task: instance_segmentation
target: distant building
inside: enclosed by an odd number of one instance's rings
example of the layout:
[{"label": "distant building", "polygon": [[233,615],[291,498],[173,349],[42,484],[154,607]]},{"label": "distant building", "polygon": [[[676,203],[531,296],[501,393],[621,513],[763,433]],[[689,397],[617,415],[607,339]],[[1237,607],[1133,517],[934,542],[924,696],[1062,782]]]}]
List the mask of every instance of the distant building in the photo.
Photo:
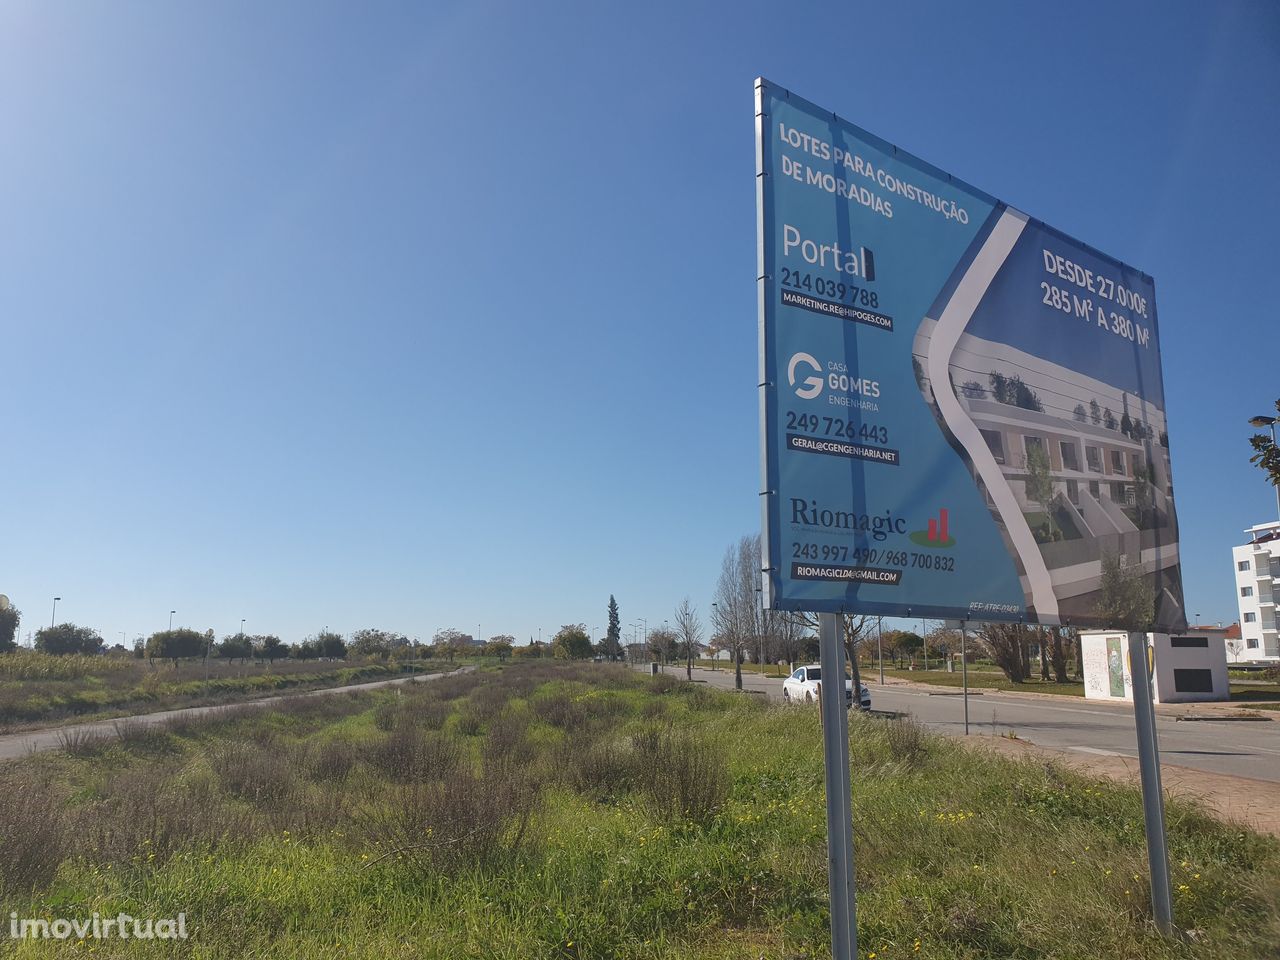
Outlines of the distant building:
[{"label": "distant building", "polygon": [[1233,548],[1233,556],[1240,629],[1244,647],[1239,659],[1244,661],[1280,660],[1280,635],[1277,631],[1275,580],[1280,578],[1280,520],[1254,525],[1245,531],[1249,541]]}]

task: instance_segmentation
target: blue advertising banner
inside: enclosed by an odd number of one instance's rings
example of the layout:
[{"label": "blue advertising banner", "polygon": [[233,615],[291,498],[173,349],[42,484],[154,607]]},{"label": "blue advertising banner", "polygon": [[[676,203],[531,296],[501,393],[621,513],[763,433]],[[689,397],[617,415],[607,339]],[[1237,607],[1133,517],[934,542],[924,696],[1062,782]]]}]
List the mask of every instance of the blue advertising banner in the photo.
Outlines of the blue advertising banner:
[{"label": "blue advertising banner", "polygon": [[1153,280],[769,82],[756,83],[762,477],[766,606],[778,609],[1177,631],[1185,625]]}]

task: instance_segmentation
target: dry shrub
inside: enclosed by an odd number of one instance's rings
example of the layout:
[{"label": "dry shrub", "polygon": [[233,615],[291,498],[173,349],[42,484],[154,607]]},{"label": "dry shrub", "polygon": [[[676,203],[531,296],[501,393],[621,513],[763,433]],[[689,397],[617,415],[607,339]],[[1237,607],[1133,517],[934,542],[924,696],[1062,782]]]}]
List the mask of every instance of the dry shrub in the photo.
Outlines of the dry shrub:
[{"label": "dry shrub", "polygon": [[459,732],[466,736],[475,736],[479,734],[483,726],[484,720],[472,703],[468,702],[459,710],[456,725]]},{"label": "dry shrub", "polygon": [[471,692],[474,682],[469,675],[463,674],[451,676],[443,676],[435,680],[425,681],[423,690],[441,701],[448,701],[460,698]]},{"label": "dry shrub", "polygon": [[106,733],[99,729],[82,727],[71,727],[59,731],[57,735],[57,742],[60,748],[68,754],[77,757],[90,757],[99,755],[108,745],[111,739]]},{"label": "dry shrub", "polygon": [[646,700],[641,710],[641,716],[647,719],[654,719],[662,717],[667,713],[667,705],[666,701],[660,700]]},{"label": "dry shrub", "polygon": [[566,742],[559,753],[558,768],[562,771],[569,786],[584,796],[599,802],[605,802],[619,798],[634,788],[638,775],[636,759],[630,740],[600,739],[584,743]]},{"label": "dry shrub", "polygon": [[728,798],[731,782],[726,758],[711,745],[687,732],[668,727],[640,732],[633,739],[636,782],[648,796],[659,814],[671,819],[705,820],[712,816]]},{"label": "dry shrub", "polygon": [[269,708],[279,713],[314,723],[332,722],[355,714],[364,709],[363,694],[355,694],[351,696],[343,696],[326,693],[306,693],[287,697]]},{"label": "dry shrub", "polygon": [[565,730],[583,726],[587,716],[586,711],[579,701],[573,699],[565,691],[556,691],[543,694],[530,701],[531,708],[540,719],[558,728]]},{"label": "dry shrub", "polygon": [[206,772],[185,771],[178,765],[154,763],[135,766],[119,774],[104,786],[101,796],[76,809],[76,845],[78,852],[96,862],[124,865],[153,858],[161,863],[179,849],[214,846],[247,841],[261,828],[253,812],[232,808],[220,797],[215,779]]},{"label": "dry shrub", "polygon": [[231,796],[258,805],[276,804],[286,800],[297,788],[294,770],[290,764],[281,761],[278,751],[268,751],[251,744],[235,742],[222,742],[209,751],[209,764],[225,792]]},{"label": "dry shrub", "polygon": [[397,718],[400,712],[400,705],[393,701],[387,701],[376,706],[372,713],[372,719],[376,728],[385,732],[392,730],[396,723]]},{"label": "dry shrub", "polygon": [[915,768],[927,756],[929,737],[923,726],[917,721],[909,719],[891,719],[883,721],[885,740],[891,757],[906,768]]},{"label": "dry shrub", "polygon": [[398,783],[415,783],[449,776],[460,764],[462,757],[462,746],[446,733],[401,727],[393,731],[369,749],[367,758],[371,765],[391,781]]},{"label": "dry shrub", "polygon": [[447,872],[462,868],[489,868],[516,854],[525,840],[530,821],[539,801],[538,783],[530,776],[479,776],[465,768],[442,780],[399,787],[380,803],[368,806],[356,815],[362,836],[383,851],[378,860],[397,857],[426,873]]},{"label": "dry shrub", "polygon": [[495,773],[502,770],[507,770],[527,764],[532,758],[534,751],[527,737],[530,720],[527,714],[508,709],[502,712],[490,726],[481,748],[485,771]]},{"label": "dry shrub", "polygon": [[115,721],[113,727],[117,740],[128,749],[140,752],[158,752],[170,749],[174,746],[168,731],[163,725],[130,719]]},{"label": "dry shrub", "polygon": [[347,740],[331,740],[318,745],[307,754],[305,765],[306,776],[311,780],[322,783],[341,783],[347,779],[357,764],[358,756],[355,746]]},{"label": "dry shrub", "polygon": [[72,834],[68,827],[66,809],[48,782],[34,778],[11,766],[0,781],[0,886],[7,895],[20,895],[48,885],[61,862],[69,856],[69,839]]},{"label": "dry shrub", "polygon": [[685,682],[680,680],[673,676],[664,673],[660,673],[649,678],[649,685],[652,692],[659,694],[664,694],[679,690],[683,686]]},{"label": "dry shrub", "polygon": [[401,724],[426,730],[442,730],[452,710],[449,704],[433,698],[413,697],[404,702],[400,718]]}]

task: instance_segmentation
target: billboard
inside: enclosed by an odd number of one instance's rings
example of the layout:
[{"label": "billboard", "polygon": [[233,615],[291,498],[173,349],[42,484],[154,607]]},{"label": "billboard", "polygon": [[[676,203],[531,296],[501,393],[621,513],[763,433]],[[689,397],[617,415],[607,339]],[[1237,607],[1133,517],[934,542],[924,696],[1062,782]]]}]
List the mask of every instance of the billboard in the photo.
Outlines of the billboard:
[{"label": "billboard", "polygon": [[1185,623],[1153,280],[766,80],[756,83],[760,394],[765,590],[769,608],[1181,631]]}]

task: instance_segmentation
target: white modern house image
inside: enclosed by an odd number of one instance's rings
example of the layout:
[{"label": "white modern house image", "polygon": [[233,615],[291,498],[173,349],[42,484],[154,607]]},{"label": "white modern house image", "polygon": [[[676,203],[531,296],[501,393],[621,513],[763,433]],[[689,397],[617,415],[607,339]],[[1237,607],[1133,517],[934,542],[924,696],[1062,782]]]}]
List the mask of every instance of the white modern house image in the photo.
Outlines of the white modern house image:
[{"label": "white modern house image", "polygon": [[1280,578],[1280,520],[1254,525],[1244,531],[1248,539],[1246,543],[1233,548],[1233,555],[1237,601],[1240,613],[1241,638],[1244,646],[1239,658],[1246,661],[1261,660],[1280,660],[1280,635],[1277,631],[1276,601],[1277,597],[1276,583]]},{"label": "white modern house image", "polygon": [[[964,334],[959,337],[948,361],[949,387],[994,459],[999,473],[982,472],[970,457],[974,477],[1007,539],[1012,524],[1025,523],[1044,562],[1062,621],[1091,616],[1096,606],[1104,556],[1116,556],[1122,568],[1156,578],[1156,601],[1163,622],[1174,622],[1182,611],[1178,572],[1179,554],[1164,411],[1134,394],[1013,347]],[[918,357],[927,359],[934,322],[925,320],[913,346]],[[1017,512],[1000,506],[990,487],[1003,483]],[[924,374],[927,364],[916,366],[921,389],[931,402],[933,385]]]}]

